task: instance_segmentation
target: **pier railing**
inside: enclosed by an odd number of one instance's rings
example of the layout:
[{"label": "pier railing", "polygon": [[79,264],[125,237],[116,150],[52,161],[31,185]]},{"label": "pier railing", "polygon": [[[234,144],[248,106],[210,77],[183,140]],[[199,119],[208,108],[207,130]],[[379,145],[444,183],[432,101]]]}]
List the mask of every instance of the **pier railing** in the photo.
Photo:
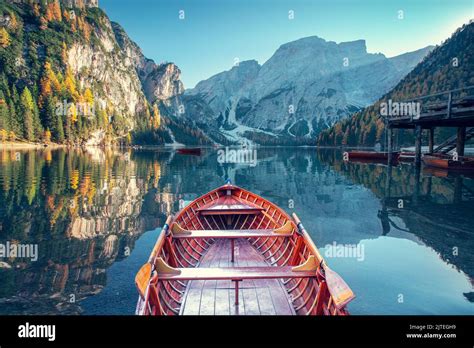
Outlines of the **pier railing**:
[{"label": "pier railing", "polygon": [[440,121],[446,123],[450,120],[459,121],[464,121],[468,119],[474,121],[474,85],[432,94],[419,96],[414,98],[399,101],[395,101],[400,105],[405,106],[414,103],[419,103],[419,115],[410,114],[388,115],[386,119],[389,125],[400,128],[408,128],[412,127],[416,124]]}]

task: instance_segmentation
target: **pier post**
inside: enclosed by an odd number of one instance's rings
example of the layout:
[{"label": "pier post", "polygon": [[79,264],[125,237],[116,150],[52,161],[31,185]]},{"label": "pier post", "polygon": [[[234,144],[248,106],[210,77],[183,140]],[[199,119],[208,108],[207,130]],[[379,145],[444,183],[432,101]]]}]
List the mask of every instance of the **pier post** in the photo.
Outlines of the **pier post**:
[{"label": "pier post", "polygon": [[457,130],[457,140],[456,151],[459,157],[460,156],[464,156],[465,147],[466,131],[466,127],[458,127]]},{"label": "pier post", "polygon": [[433,127],[429,129],[429,153],[433,153],[434,149],[434,127]]},{"label": "pier post", "polygon": [[413,206],[417,206],[419,202],[420,190],[421,170],[420,166],[418,165],[414,168],[415,174],[414,172],[415,180],[414,189],[412,198]]},{"label": "pier post", "polygon": [[420,166],[421,162],[421,152],[422,140],[421,142],[422,134],[422,129],[420,125],[416,125],[415,128],[415,164],[416,166]]},{"label": "pier post", "polygon": [[387,144],[388,150],[387,148],[388,156],[388,165],[390,166],[392,163],[392,154],[391,156],[393,149],[392,150],[393,138],[393,130],[388,124],[387,129]]},{"label": "pier post", "polygon": [[462,201],[462,197],[463,181],[463,177],[461,176],[456,176],[454,179],[454,188],[453,203],[461,203]]}]

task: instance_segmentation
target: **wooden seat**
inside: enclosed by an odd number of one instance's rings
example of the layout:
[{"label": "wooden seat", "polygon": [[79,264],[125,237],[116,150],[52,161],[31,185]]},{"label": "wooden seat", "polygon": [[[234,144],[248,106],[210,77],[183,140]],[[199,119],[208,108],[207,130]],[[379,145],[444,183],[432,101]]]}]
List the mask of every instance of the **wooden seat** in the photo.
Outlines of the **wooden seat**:
[{"label": "wooden seat", "polygon": [[233,280],[256,279],[301,278],[306,278],[315,277],[318,266],[317,262],[314,256],[310,256],[303,264],[296,266],[287,266],[275,267],[271,266],[259,267],[237,267],[215,268],[174,268],[168,265],[161,257],[156,260],[155,267],[159,280],[177,280],[183,281],[194,280]]},{"label": "wooden seat", "polygon": [[232,207],[215,207],[217,208],[209,209],[198,209],[198,213],[204,216],[217,215],[255,215],[259,214],[264,210],[261,208],[253,208]]},{"label": "wooden seat", "polygon": [[207,216],[212,215],[256,215],[261,213],[264,209],[261,207],[241,200],[231,194],[232,189],[228,189],[226,195],[220,197],[206,205],[199,208],[195,210],[201,215]]},{"label": "wooden seat", "polygon": [[177,272],[168,272],[158,273],[158,279],[163,280],[178,280],[182,281],[195,280],[236,280],[255,279],[306,278],[315,277],[316,275],[315,271],[294,271],[292,266],[276,267],[269,266],[267,267],[241,267],[219,268],[180,268],[172,269]]},{"label": "wooden seat", "polygon": [[227,239],[250,238],[273,237],[288,237],[292,236],[293,228],[289,220],[284,225],[276,229],[258,229],[236,230],[187,230],[183,228],[178,224],[174,223],[171,229],[172,231],[173,238],[200,238]]},{"label": "wooden seat", "polygon": [[246,280],[272,279],[307,278],[316,277],[318,265],[313,255],[303,264],[298,266],[290,266],[274,267],[270,266],[258,267],[240,267],[218,268],[174,268],[168,265],[161,257],[156,260],[155,265],[158,279],[162,281],[186,281],[209,280],[217,280],[215,281],[229,280],[233,281],[235,285],[235,305],[239,305],[239,282]]},{"label": "wooden seat", "polygon": [[249,238],[274,237],[289,237],[293,234],[289,233],[275,233],[274,230],[194,230],[183,233],[173,233],[173,238],[181,239],[192,238],[201,238],[226,239]]}]

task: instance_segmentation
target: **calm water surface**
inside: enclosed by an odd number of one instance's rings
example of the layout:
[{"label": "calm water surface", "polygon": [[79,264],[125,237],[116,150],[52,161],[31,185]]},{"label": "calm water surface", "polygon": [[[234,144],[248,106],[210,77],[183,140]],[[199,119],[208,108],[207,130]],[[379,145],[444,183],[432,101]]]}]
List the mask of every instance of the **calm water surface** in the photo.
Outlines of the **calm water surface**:
[{"label": "calm water surface", "polygon": [[[258,160],[255,166],[243,164],[219,164],[216,149],[205,149],[202,156],[179,155],[172,150],[142,151],[91,150],[85,151],[0,151],[0,244],[13,243],[38,245],[38,261],[18,257],[0,258],[0,314],[134,314],[137,295],[133,281],[136,272],[146,260],[167,215],[178,210],[179,200],[189,201],[221,185],[229,178],[236,184],[262,195],[288,211],[297,213],[332,268],[341,274],[358,296],[348,307],[353,314],[474,314],[474,179],[453,173],[424,170],[419,173],[408,163],[389,168],[383,165],[341,162],[339,150],[263,148],[257,150]],[[360,251],[358,255],[334,254],[334,245],[341,251]]]}]

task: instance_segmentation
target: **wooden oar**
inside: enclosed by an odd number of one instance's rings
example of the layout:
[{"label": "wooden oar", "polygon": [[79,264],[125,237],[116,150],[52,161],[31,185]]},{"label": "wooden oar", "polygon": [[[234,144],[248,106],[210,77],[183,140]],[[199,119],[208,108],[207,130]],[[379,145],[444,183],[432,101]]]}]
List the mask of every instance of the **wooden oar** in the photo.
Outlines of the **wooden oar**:
[{"label": "wooden oar", "polygon": [[292,215],[295,222],[303,238],[308,242],[308,246],[320,263],[324,271],[324,274],[329,291],[332,297],[337,308],[340,309],[356,297],[355,296],[351,289],[338,273],[329,268],[325,261],[320,254],[319,251],[306,230],[305,229],[297,215],[294,212]]},{"label": "wooden oar", "polygon": [[141,297],[145,300],[146,296],[148,287],[151,277],[153,269],[153,263],[156,256],[160,250],[162,246],[168,230],[172,220],[172,214],[167,219],[165,224],[161,232],[153,249],[149,259],[147,263],[143,265],[137,273],[135,277],[135,283]]},{"label": "wooden oar", "polygon": [[143,299],[145,299],[147,290],[152,273],[152,265],[149,263],[145,263],[140,269],[137,273],[135,277],[135,283],[140,295]]}]

